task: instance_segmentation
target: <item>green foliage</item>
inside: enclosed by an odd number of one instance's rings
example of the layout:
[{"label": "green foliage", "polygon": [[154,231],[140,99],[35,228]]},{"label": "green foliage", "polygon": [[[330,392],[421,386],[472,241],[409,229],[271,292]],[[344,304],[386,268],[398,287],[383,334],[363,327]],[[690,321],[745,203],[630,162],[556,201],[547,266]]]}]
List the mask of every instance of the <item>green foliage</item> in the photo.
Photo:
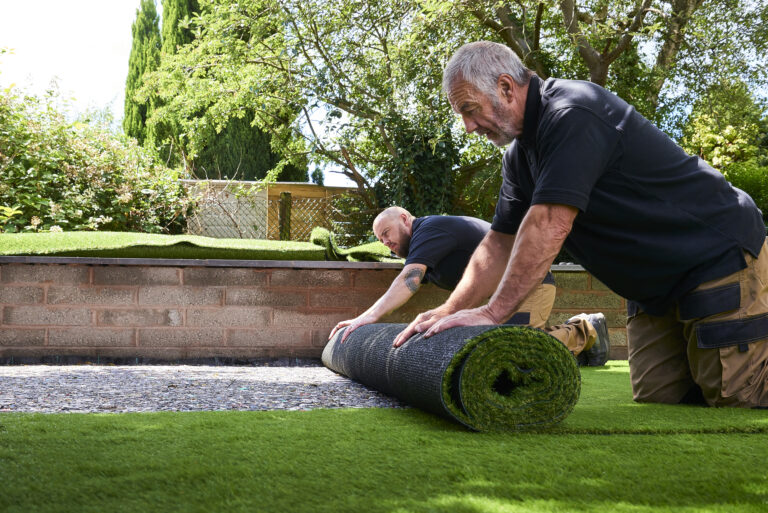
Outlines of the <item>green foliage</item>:
[{"label": "green foliage", "polygon": [[199,11],[199,5],[197,0],[162,0],[162,10],[163,14],[162,31],[162,54],[175,54],[181,46],[191,43],[194,38],[194,35],[190,27],[190,21]]},{"label": "green foliage", "polygon": [[745,83],[740,81],[723,81],[707,91],[695,105],[682,132],[681,144],[688,152],[699,156],[721,171],[732,184],[748,193],[756,202],[768,224],[768,116],[763,106],[756,100]]},{"label": "green foliage", "polygon": [[160,62],[160,47],[161,41],[159,29],[159,19],[155,5],[154,0],[141,0],[140,9],[137,10],[136,19],[132,26],[133,41],[129,61],[129,67],[126,82],[123,127],[126,135],[133,137],[142,145],[147,136],[146,127],[146,121],[151,113],[151,102],[136,99],[135,94],[142,84],[144,75],[158,67]]},{"label": "green foliage", "polygon": [[79,230],[130,230],[150,232],[181,232],[188,205],[178,180],[178,173],[159,164],[157,155],[138,146],[134,140],[114,135],[106,127],[82,122],[70,122],[54,107],[54,97],[41,98],[22,95],[11,88],[0,92],[0,204],[4,207],[0,225],[5,232]]},{"label": "green foliage", "polygon": [[[220,133],[214,133],[192,161],[194,172],[199,178],[245,180],[253,181],[265,178],[268,171],[279,165],[280,157],[270,148],[270,135],[251,125],[252,113],[250,117],[231,117]],[[290,163],[283,167],[277,176],[275,181],[288,182],[305,182],[309,180],[305,162],[297,165]]]},{"label": "green foliage", "polygon": [[763,159],[753,158],[746,161],[734,163],[728,166],[724,173],[725,177],[731,184],[748,193],[753,199],[762,212],[766,226],[768,226],[768,159]]},{"label": "green foliage", "polygon": [[[357,184],[360,193],[344,206],[354,218],[370,218],[380,208],[397,202],[417,213],[468,214],[490,219],[498,191],[499,151],[479,136],[467,136],[441,91],[442,66],[458,47],[471,40],[488,39],[508,44],[538,75],[591,80],[604,85],[635,105],[641,113],[677,135],[686,111],[705,90],[725,77],[742,80],[752,88],[766,83],[766,31],[759,21],[768,18],[768,7],[746,0],[682,0],[678,2],[610,0],[584,3],[527,1],[500,3],[493,0],[321,0],[200,0],[201,14],[189,22],[196,37],[154,73],[146,91],[159,91],[166,104],[156,114],[158,121],[178,119],[181,127],[178,146],[190,154],[202,155],[206,145],[234,119],[248,119],[271,136],[270,146],[281,158],[271,176],[284,165],[304,166],[303,162],[342,173]],[[357,233],[358,241],[369,236],[368,230]],[[361,224],[347,219],[339,223]]]}]

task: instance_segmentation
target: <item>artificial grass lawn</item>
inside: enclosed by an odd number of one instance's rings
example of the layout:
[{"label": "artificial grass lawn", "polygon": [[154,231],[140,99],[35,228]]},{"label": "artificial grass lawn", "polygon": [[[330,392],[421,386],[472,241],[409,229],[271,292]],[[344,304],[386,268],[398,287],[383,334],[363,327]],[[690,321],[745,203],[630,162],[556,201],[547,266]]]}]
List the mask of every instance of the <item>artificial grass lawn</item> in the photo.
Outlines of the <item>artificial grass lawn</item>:
[{"label": "artificial grass lawn", "polygon": [[[190,235],[172,235],[123,232],[63,232],[59,233],[42,233],[0,234],[0,256],[61,256],[118,258],[213,259],[266,260],[306,260],[401,261],[389,258],[390,252],[386,246],[377,242],[343,250],[318,236],[317,242],[306,242],[245,239],[222,239]],[[330,247],[336,248],[331,252]]]},{"label": "artificial grass lawn", "polygon": [[583,369],[582,399],[557,432],[530,434],[480,434],[414,409],[317,410],[306,412],[234,412],[60,415],[0,414],[0,511],[93,511],[428,512],[546,512],[550,511],[691,512],[767,511],[768,496],[768,412],[631,404],[626,363],[612,363],[609,367]]}]

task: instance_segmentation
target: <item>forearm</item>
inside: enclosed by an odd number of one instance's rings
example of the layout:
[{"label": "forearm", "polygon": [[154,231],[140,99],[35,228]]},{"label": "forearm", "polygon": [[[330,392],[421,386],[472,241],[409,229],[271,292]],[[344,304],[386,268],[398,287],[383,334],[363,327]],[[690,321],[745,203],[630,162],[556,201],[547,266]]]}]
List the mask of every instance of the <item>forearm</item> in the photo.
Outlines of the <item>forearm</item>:
[{"label": "forearm", "polygon": [[506,268],[515,240],[515,236],[498,232],[491,230],[482,241],[474,253],[459,283],[444,305],[449,312],[475,307],[483,303],[497,288]]},{"label": "forearm", "polygon": [[518,231],[513,250],[500,284],[488,303],[487,308],[490,316],[499,322],[503,322],[510,317],[533,289],[541,283],[571,230],[573,222],[578,212],[575,208],[562,205],[534,205],[525,217]]},{"label": "forearm", "polygon": [[426,266],[419,264],[410,264],[404,268],[402,272],[395,278],[386,293],[377,300],[363,315],[370,316],[377,320],[407,303],[420,288],[425,272]]}]

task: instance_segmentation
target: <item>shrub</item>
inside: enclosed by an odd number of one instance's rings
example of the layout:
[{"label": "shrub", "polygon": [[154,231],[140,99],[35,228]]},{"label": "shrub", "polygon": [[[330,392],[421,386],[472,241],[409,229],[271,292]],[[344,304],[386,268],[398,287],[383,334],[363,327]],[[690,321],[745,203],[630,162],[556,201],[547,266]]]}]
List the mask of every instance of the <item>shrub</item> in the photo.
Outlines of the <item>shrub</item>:
[{"label": "shrub", "polygon": [[743,162],[733,163],[724,170],[724,175],[729,182],[734,186],[748,193],[753,199],[762,212],[764,221],[768,226],[768,165],[761,165],[761,163],[757,158],[753,158]]},{"label": "shrub", "polygon": [[13,88],[0,91],[0,206],[5,207],[0,214],[0,229],[9,232],[59,230],[102,230],[176,233],[182,231],[189,203],[179,182],[179,173],[160,164],[157,154],[138,146],[134,140],[112,133],[106,125],[91,122],[69,121],[55,105],[56,96],[39,97],[23,95]]}]

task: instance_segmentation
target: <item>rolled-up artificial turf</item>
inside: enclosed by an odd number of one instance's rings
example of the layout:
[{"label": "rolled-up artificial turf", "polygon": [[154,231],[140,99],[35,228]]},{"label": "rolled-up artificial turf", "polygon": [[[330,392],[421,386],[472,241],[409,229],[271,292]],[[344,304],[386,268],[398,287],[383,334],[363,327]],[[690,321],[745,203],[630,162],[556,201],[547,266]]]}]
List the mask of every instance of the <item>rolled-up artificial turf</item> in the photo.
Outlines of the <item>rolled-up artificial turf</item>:
[{"label": "rolled-up artificial turf", "polygon": [[451,328],[426,339],[420,334],[414,336],[398,349],[392,346],[394,339],[406,324],[369,324],[356,329],[342,344],[343,329],[328,342],[322,354],[322,363],[332,370],[423,410],[457,421],[476,431],[521,431],[551,427],[569,415],[579,398],[581,379],[575,359],[561,342],[540,330],[521,326],[474,326]]}]

